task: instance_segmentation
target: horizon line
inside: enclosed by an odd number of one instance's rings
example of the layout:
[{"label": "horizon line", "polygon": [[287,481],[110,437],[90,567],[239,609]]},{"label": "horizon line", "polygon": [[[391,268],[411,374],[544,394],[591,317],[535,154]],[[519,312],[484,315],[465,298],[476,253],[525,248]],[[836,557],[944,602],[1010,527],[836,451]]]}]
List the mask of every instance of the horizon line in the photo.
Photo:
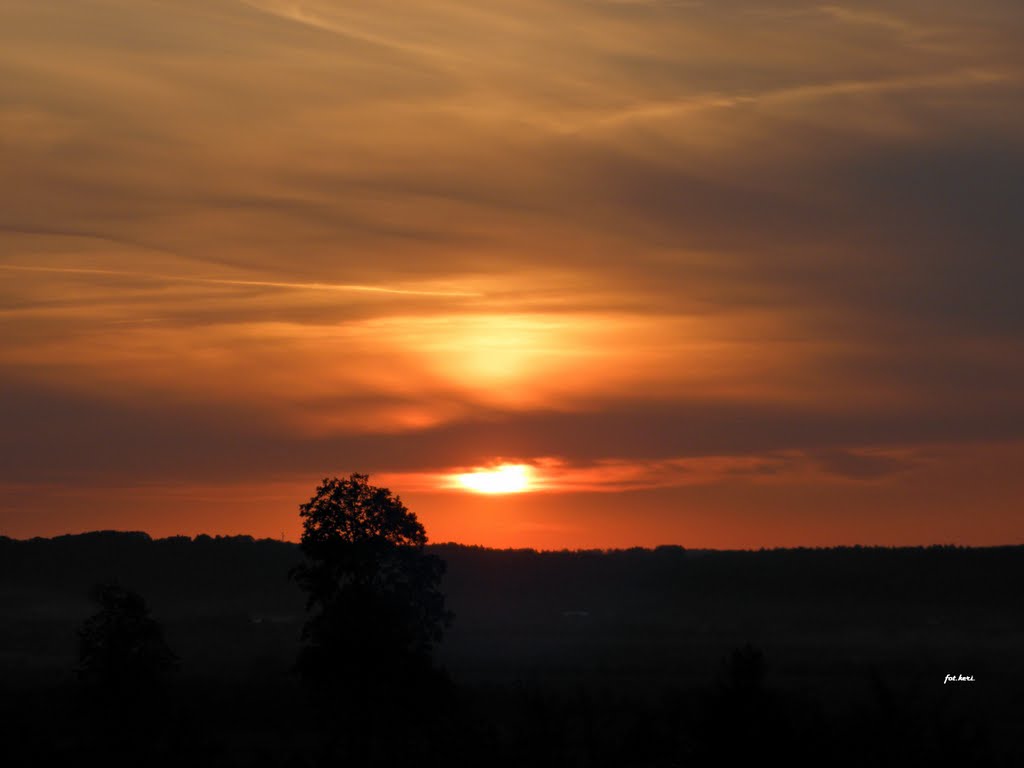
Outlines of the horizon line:
[{"label": "horizon line", "polygon": [[[685,553],[757,553],[787,551],[874,550],[929,549],[947,549],[972,550],[1018,548],[1024,547],[1024,542],[984,545],[968,545],[952,543],[912,544],[895,545],[873,544],[797,545],[753,548],[732,548],[690,547],[676,543],[666,543],[650,546],[639,545],[616,547],[605,547],[542,549],[531,547],[498,547],[452,541],[426,542],[425,547],[457,547],[498,552],[532,552],[537,554],[590,553],[610,554],[640,550],[647,552],[654,552],[660,549],[677,549]],[[251,534],[212,534],[200,533],[193,536],[183,534],[155,537],[144,530],[110,529],[97,529],[88,531],[70,532],[48,536],[35,536],[28,538],[17,538],[0,533],[0,541],[27,543],[41,540],[50,541],[60,538],[107,534],[126,536],[143,536],[152,543],[187,538],[191,544],[203,537],[213,540],[226,539],[248,539],[253,542],[270,542],[300,546],[302,542],[284,538],[258,537]]]}]

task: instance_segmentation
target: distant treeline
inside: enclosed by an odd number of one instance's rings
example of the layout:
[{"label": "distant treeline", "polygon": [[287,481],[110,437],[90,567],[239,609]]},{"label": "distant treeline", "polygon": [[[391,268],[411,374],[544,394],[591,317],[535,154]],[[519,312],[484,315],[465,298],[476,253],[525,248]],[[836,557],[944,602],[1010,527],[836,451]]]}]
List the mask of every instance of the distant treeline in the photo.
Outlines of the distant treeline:
[{"label": "distant treeline", "polygon": [[[861,639],[877,648],[903,641],[927,648],[977,648],[1024,631],[1024,612],[1018,589],[1024,581],[1024,547],[852,547],[750,551],[691,551],[675,546],[604,551],[497,550],[451,543],[429,547],[448,564],[442,588],[456,619],[441,648],[447,663],[483,671],[567,663],[592,667],[639,652],[650,662],[684,645],[698,643],[710,649],[748,642],[789,646],[817,637],[834,647]],[[168,623],[172,638],[178,637],[186,662],[193,642],[197,660],[216,668],[250,657],[292,653],[305,611],[304,596],[287,574],[302,558],[297,544],[245,536],[152,539],[144,533],[102,532],[25,540],[0,539],[0,626],[10,629],[0,640],[0,657],[47,649],[54,661],[73,653],[72,628],[90,613],[89,589],[98,582],[116,582],[144,594],[156,617]],[[217,652],[227,655],[224,664],[216,661]],[[264,636],[276,632],[272,645]]]},{"label": "distant treeline", "polygon": [[[456,611],[489,606],[515,612],[582,612],[595,617],[657,611],[658,607],[711,606],[723,598],[798,604],[809,600],[828,612],[859,604],[893,608],[899,615],[943,622],[997,607],[1015,606],[1020,583],[1024,583],[1024,546],[968,548],[954,546],[797,548],[754,551],[687,550],[676,545],[646,549],[557,551],[501,550],[448,543],[427,547],[447,562],[445,590]],[[9,599],[23,592],[87,601],[88,586],[101,580],[121,580],[147,595],[155,605],[169,611],[202,611],[204,604],[221,611],[234,602],[240,610],[286,613],[302,610],[301,595],[286,574],[302,558],[297,544],[247,536],[179,536],[154,540],[143,532],[99,532],[22,540],[0,537],[0,588]],[[3,607],[8,612],[31,607],[14,601]],[[1005,617],[1010,623],[1024,619],[1019,611]]]}]

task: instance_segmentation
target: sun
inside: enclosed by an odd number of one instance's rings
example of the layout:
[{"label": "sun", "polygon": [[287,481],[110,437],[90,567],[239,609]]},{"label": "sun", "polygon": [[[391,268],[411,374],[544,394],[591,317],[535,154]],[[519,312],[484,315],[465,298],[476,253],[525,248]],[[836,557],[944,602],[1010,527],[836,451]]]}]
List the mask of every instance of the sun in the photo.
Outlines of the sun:
[{"label": "sun", "polygon": [[457,486],[465,490],[486,494],[503,494],[524,492],[530,490],[532,482],[532,466],[520,464],[503,464],[491,469],[479,470],[469,473],[455,475],[454,479]]}]

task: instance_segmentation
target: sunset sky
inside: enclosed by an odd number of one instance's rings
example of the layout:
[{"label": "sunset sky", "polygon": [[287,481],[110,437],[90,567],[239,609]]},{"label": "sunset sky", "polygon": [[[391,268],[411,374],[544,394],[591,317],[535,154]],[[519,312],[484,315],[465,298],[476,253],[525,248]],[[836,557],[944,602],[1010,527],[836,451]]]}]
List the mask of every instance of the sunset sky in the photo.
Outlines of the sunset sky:
[{"label": "sunset sky", "polygon": [[[115,527],[165,535],[202,533],[298,538],[298,509],[323,477],[361,472],[399,494],[435,541],[536,548],[653,546],[723,547],[1024,543],[1024,4],[1017,0],[899,0],[835,4],[733,0],[0,0],[0,533],[18,538]],[[497,482],[473,473],[507,464]]]}]

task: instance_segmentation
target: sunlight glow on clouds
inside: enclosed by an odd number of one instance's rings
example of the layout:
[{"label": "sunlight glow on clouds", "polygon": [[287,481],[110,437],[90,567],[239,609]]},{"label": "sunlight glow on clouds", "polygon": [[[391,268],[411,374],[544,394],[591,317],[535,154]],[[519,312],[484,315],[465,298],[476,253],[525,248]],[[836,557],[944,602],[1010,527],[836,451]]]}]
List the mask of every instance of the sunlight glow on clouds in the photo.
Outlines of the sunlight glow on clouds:
[{"label": "sunlight glow on clouds", "polygon": [[490,469],[475,470],[471,472],[454,475],[453,479],[455,486],[460,488],[478,493],[491,494],[519,493],[531,490],[532,480],[532,469],[529,465],[517,464],[503,464]]},{"label": "sunlight glow on clouds", "polygon": [[[396,0],[387,7],[334,0],[182,0],[178,2],[13,0],[0,7],[0,482],[53,494],[73,481],[89,488],[68,505],[64,525],[100,519],[103,495],[127,505],[134,487],[227,487],[249,481],[278,483],[258,517],[292,516],[279,491],[298,476],[366,470],[395,480],[395,489],[482,504],[515,504],[543,536],[574,535],[575,494],[665,494],[642,510],[647,531],[680,536],[682,515],[729,508],[754,516],[772,488],[776,527],[830,543],[854,535],[853,519],[811,514],[862,493],[905,531],[956,531],[965,509],[957,493],[929,496],[921,470],[999,489],[971,519],[991,542],[1024,535],[1005,505],[1023,491],[1017,447],[1024,434],[1024,306],[1021,302],[1024,180],[1024,6],[1002,0],[846,3],[529,0]],[[455,494],[445,479],[499,457],[529,468],[531,494]],[[155,527],[166,506],[152,501],[136,527]],[[23,518],[0,498],[0,533]],[[998,478],[988,480],[979,455],[991,456]],[[198,510],[201,497],[184,491],[174,497]],[[630,535],[609,517],[603,530]]]}]

